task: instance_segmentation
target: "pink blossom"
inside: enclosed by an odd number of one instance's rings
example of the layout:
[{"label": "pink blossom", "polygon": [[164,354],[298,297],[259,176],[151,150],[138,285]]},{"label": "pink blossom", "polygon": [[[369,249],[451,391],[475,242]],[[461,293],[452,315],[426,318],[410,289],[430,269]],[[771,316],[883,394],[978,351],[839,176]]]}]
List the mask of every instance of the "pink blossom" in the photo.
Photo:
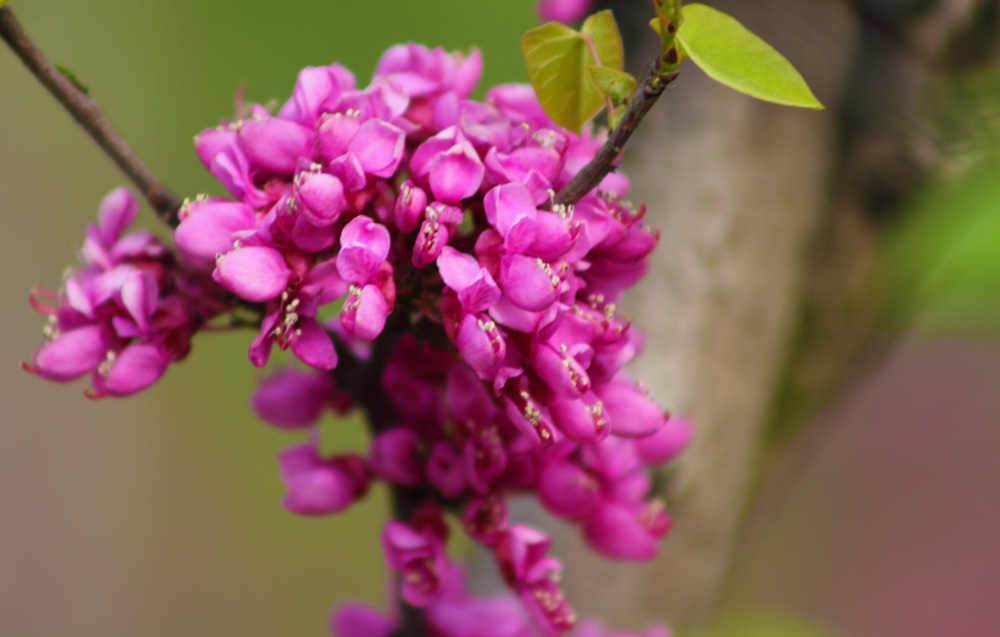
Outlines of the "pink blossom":
[{"label": "pink blossom", "polygon": [[304,516],[321,516],[336,513],[346,508],[359,499],[367,491],[369,479],[361,459],[354,455],[343,455],[325,459],[319,455],[316,440],[312,439],[308,442],[287,448],[278,455],[279,470],[286,492],[282,502],[286,509]]},{"label": "pink blossom", "polygon": [[401,596],[409,604],[419,607],[426,606],[441,595],[448,583],[449,567],[443,544],[446,537],[446,531],[440,518],[440,512],[432,512],[427,519],[415,520],[413,526],[397,521],[389,521],[383,530],[382,541],[386,562],[390,568],[400,573],[402,577]]}]

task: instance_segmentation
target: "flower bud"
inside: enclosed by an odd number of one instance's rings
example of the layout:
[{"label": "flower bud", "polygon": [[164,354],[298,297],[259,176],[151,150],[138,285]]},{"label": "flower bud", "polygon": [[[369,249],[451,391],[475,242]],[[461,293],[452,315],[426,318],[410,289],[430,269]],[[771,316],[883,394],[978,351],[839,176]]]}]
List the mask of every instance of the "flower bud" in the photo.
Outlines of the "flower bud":
[{"label": "flower bud", "polygon": [[238,125],[237,137],[240,148],[251,162],[269,172],[286,175],[294,172],[300,157],[311,155],[313,141],[313,134],[311,130],[294,122],[275,117],[264,117],[245,120]]},{"label": "flower bud", "polygon": [[227,290],[248,301],[255,302],[262,302],[275,298],[287,287],[291,273],[281,252],[273,248],[260,246],[253,246],[234,250],[218,258],[213,276],[214,280]]},{"label": "flower bud", "polygon": [[405,132],[398,127],[377,119],[370,119],[362,123],[348,145],[348,149],[357,157],[365,173],[377,177],[388,178],[393,175],[402,159],[405,142]]},{"label": "flower bud", "polygon": [[549,462],[541,471],[536,487],[539,499],[548,511],[560,517],[570,519],[583,516],[596,507],[600,499],[599,487],[597,481],[581,468],[570,462]]},{"label": "flower bud", "polygon": [[400,232],[407,233],[411,232],[419,226],[420,220],[427,205],[427,194],[408,179],[402,184],[395,208],[395,223]]},{"label": "flower bud", "polygon": [[435,200],[453,205],[475,194],[483,180],[485,169],[474,149],[469,142],[463,140],[444,152],[440,153],[430,162],[430,186]]},{"label": "flower bud", "polygon": [[340,180],[333,175],[316,171],[309,170],[300,172],[295,179],[294,186],[295,200],[298,206],[314,225],[321,227],[332,225],[349,206],[344,193],[344,188]]}]

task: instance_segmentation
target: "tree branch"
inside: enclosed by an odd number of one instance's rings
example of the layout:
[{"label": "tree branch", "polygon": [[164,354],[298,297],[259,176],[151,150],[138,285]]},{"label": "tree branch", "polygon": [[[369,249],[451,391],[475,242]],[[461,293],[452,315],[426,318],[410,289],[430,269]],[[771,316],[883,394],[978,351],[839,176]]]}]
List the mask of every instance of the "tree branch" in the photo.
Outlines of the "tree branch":
[{"label": "tree branch", "polygon": [[29,69],[126,176],[143,194],[159,218],[172,227],[176,227],[181,202],[145,164],[113,128],[97,102],[78,85],[64,75],[45,57],[24,31],[8,6],[0,9],[0,36]]},{"label": "tree branch", "polygon": [[[376,435],[393,427],[397,423],[382,381],[386,365],[399,337],[407,328],[406,317],[408,313],[404,308],[397,310],[389,319],[382,333],[373,343],[368,359],[361,361],[335,333],[331,333],[338,356],[338,364],[332,373],[337,384],[355,398],[365,411],[372,435]],[[415,510],[429,499],[424,490],[390,485],[390,495],[393,518],[406,522],[411,519]],[[426,633],[422,610],[409,605],[399,598],[401,627],[394,633],[394,637],[425,637]]]},{"label": "tree branch", "polygon": [[668,86],[678,77],[677,71],[665,74],[659,72],[658,60],[650,69],[643,84],[639,87],[617,127],[612,131],[607,140],[592,160],[577,173],[565,188],[558,193],[554,200],[555,205],[568,205],[574,203],[584,196],[600,183],[603,178],[616,167],[615,162],[623,151],[629,139],[643,119]]}]

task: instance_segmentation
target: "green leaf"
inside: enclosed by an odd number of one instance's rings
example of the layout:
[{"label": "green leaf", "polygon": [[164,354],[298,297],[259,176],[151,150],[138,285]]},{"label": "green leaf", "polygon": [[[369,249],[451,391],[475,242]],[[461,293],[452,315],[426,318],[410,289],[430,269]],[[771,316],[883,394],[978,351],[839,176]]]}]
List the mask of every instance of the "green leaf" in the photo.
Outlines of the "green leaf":
[{"label": "green leaf", "polygon": [[598,89],[616,105],[625,103],[630,101],[636,89],[636,79],[628,73],[598,66],[585,66],[587,70]]},{"label": "green leaf", "polygon": [[581,28],[581,33],[591,38],[598,57],[592,64],[620,71],[624,68],[624,49],[621,36],[611,10],[605,10],[587,17]]},{"label": "green leaf", "polygon": [[729,87],[758,99],[785,105],[815,109],[823,108],[799,73],[782,55],[727,14],[702,4],[683,6],[683,22],[676,36],[687,56],[713,79]]},{"label": "green leaf", "polygon": [[72,70],[58,63],[54,63],[53,65],[60,73],[83,93],[85,94],[89,94],[89,88],[81,82]]},{"label": "green leaf", "polygon": [[545,112],[559,125],[573,131],[579,131],[585,123],[594,117],[606,103],[606,98],[585,67],[595,65],[621,71],[623,67],[624,57],[621,37],[610,11],[604,11],[588,17],[580,32],[559,23],[549,23],[528,31],[522,39],[522,46],[530,82]]}]

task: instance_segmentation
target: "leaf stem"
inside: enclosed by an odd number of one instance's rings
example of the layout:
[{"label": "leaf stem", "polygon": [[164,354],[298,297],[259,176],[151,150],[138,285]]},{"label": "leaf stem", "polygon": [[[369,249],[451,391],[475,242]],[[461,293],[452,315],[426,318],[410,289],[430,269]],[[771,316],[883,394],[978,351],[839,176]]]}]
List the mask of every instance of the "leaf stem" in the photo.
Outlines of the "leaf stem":
[{"label": "leaf stem", "polygon": [[182,203],[137,155],[113,128],[97,102],[84,91],[78,83],[68,78],[46,58],[25,32],[9,7],[0,7],[0,37],[21,60],[30,71],[68,112],[133,184],[141,191],[159,218],[173,228],[178,224],[178,211]]},{"label": "leaf stem", "polygon": [[554,198],[554,204],[569,205],[579,200],[599,184],[604,177],[616,167],[615,162],[624,150],[627,142],[645,116],[664,91],[678,76],[678,72],[661,73],[658,61],[651,66],[644,81],[629,104],[621,120],[592,160],[578,172],[568,184]]}]

